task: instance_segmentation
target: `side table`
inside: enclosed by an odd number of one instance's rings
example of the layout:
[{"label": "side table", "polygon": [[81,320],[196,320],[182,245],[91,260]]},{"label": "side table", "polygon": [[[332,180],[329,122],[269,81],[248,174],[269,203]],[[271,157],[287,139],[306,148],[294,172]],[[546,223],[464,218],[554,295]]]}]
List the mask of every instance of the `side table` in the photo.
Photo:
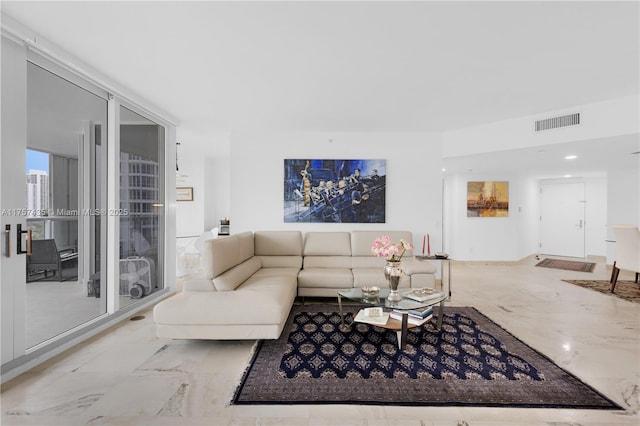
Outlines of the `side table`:
[{"label": "side table", "polygon": [[451,279],[451,263],[452,259],[448,257],[426,256],[420,256],[416,255],[415,258],[421,261],[427,260],[432,261],[440,261],[441,265],[441,273],[442,291],[444,291],[445,277],[445,265],[446,267],[446,281],[448,289],[448,299],[450,300],[452,294]]}]

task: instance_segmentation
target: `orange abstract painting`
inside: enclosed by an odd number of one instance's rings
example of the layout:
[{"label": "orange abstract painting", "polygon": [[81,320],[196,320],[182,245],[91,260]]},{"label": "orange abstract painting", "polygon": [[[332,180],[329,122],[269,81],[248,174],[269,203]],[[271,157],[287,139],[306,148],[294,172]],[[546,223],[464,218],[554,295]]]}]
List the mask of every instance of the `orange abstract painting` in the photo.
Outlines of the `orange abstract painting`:
[{"label": "orange abstract painting", "polygon": [[509,209],[509,181],[469,181],[467,193],[467,217],[507,217]]}]

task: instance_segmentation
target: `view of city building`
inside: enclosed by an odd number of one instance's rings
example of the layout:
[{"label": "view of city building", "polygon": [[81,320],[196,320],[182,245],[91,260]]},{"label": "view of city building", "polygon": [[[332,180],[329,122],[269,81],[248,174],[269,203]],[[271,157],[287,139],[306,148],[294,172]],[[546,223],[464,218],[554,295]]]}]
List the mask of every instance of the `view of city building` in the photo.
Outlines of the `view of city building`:
[{"label": "view of city building", "polygon": [[121,152],[120,157],[120,204],[123,214],[126,209],[126,214],[121,215],[120,222],[121,236],[130,235],[129,241],[121,241],[121,258],[134,255],[139,256],[147,254],[150,249],[158,246],[158,224],[157,220],[159,197],[159,166],[157,162],[137,155]]},{"label": "view of city building", "polygon": [[49,209],[49,177],[47,171],[37,170],[29,170],[26,176],[26,184],[27,216],[31,217],[42,216],[42,212]]}]

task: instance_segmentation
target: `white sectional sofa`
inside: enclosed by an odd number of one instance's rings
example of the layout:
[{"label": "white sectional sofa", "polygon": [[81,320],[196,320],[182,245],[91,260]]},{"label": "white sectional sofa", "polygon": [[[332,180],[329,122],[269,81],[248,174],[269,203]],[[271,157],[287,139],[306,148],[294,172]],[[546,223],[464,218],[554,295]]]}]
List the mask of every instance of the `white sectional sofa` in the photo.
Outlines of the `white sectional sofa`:
[{"label": "white sectional sofa", "polygon": [[[398,231],[309,232],[304,237],[300,231],[255,231],[205,241],[200,252],[204,270],[184,282],[183,291],[160,302],[154,308],[153,314],[158,337],[168,338],[226,340],[247,339],[277,339],[280,335],[296,297],[336,296],[339,289],[369,285],[386,286],[383,271],[385,260],[371,255],[371,247],[374,239],[382,235],[390,235],[395,242],[401,239],[412,241],[411,232]],[[415,260],[412,252],[408,251],[402,261],[405,274],[399,285],[404,288],[434,287],[436,267],[429,262]]]}]

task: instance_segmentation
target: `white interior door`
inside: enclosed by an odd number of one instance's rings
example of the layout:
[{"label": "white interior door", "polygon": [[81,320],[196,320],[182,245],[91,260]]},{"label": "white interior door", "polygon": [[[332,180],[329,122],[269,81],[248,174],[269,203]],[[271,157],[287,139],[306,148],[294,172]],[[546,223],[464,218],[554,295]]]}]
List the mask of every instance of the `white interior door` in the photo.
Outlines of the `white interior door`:
[{"label": "white interior door", "polygon": [[573,257],[585,257],[585,187],[583,182],[572,183],[544,184],[540,186],[540,254]]}]

